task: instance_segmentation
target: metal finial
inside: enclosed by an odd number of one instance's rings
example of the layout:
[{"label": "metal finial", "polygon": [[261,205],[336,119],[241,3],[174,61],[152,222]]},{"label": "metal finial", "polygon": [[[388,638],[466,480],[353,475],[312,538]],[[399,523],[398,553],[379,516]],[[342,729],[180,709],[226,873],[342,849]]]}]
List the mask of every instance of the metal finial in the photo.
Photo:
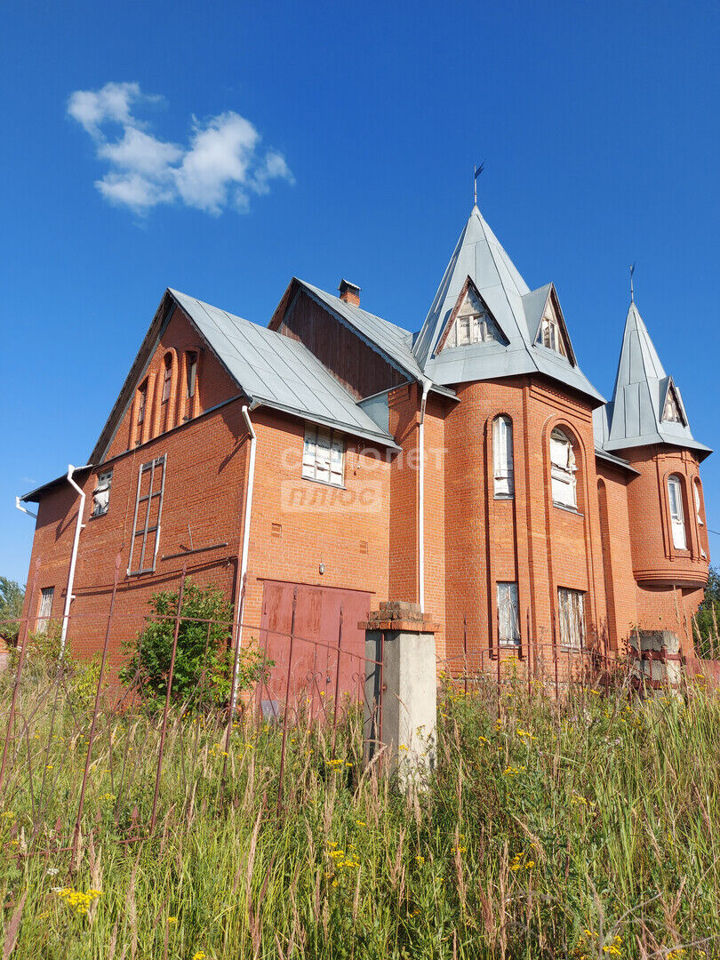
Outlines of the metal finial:
[{"label": "metal finial", "polygon": [[636,264],[634,262],[630,267],[630,284],[631,302],[634,303],[634,289],[633,276]]},{"label": "metal finial", "polygon": [[477,179],[484,170],[484,161],[480,163],[480,165],[474,168],[474,181],[473,185],[474,189],[474,205],[477,206]]}]

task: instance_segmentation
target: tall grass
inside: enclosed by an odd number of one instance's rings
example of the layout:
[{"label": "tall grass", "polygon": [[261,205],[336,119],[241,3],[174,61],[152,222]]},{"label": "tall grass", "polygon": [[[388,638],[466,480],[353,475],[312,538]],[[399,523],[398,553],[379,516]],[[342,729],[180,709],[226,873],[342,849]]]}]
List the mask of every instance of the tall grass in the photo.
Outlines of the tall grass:
[{"label": "tall grass", "polygon": [[558,706],[538,688],[530,693],[509,681],[499,703],[492,684],[466,697],[445,688],[440,702],[436,769],[425,785],[401,795],[376,766],[362,770],[362,718],[350,711],[338,732],[334,759],[328,732],[304,720],[290,729],[281,810],[277,811],[281,729],[248,719],[235,725],[227,759],[221,722],[173,715],[168,734],[157,829],[146,837],[155,779],[160,724],[141,715],[104,714],[92,757],[77,863],[66,848],[71,838],[86,751],[89,720],[60,685],[57,703],[37,676],[25,684],[0,817],[0,903],[8,956],[22,960],[262,958],[720,957],[719,785],[720,697],[701,688],[642,702],[623,691],[575,690]]}]

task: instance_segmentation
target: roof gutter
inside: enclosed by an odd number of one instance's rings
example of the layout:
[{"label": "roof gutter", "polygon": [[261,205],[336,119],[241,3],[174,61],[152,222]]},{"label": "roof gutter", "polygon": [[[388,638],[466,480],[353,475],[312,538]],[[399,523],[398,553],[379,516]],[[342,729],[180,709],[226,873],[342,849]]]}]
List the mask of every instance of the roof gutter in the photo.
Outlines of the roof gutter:
[{"label": "roof gutter", "polygon": [[60,641],[60,658],[63,658],[66,642],[69,620],[71,603],[75,598],[73,594],[76,566],[79,544],[80,533],[84,525],[82,521],[86,497],[84,492],[73,479],[76,468],[72,465],[68,466],[67,480],[80,496],[76,525],[71,557],[63,619]]},{"label": "roof gutter", "polygon": [[242,620],[247,589],[247,573],[249,550],[249,543],[254,486],[257,435],[250,418],[247,403],[240,409],[250,437],[250,450],[243,522],[243,536],[237,571],[235,597],[235,619],[234,626],[235,642],[232,685],[229,719],[231,723],[236,708],[239,682],[239,667],[242,633]]},{"label": "roof gutter", "polygon": [[16,508],[20,511],[24,513],[33,518],[37,519],[37,514],[32,512],[25,507],[21,505],[22,501],[20,497],[16,495]]}]

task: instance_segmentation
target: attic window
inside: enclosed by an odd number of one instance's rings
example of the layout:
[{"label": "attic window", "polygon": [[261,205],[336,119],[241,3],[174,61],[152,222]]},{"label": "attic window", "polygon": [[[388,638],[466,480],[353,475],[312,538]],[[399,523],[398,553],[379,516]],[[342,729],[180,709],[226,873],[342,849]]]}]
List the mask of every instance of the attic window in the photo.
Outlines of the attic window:
[{"label": "attic window", "polygon": [[164,359],[163,383],[161,401],[163,403],[168,401],[170,397],[172,373],[172,356],[168,352]]},{"label": "attic window", "polygon": [[567,350],[562,332],[558,320],[553,316],[544,316],[541,322],[540,329],[537,342],[567,358]]},{"label": "attic window", "polygon": [[447,343],[447,347],[463,346],[475,343],[486,342],[497,342],[499,338],[496,325],[492,317],[482,301],[473,289],[469,289],[464,299],[449,335]]},{"label": "attic window", "polygon": [[680,408],[674,387],[671,384],[668,389],[663,410],[662,421],[667,422],[675,422],[684,424],[684,420]]},{"label": "attic window", "polygon": [[146,379],[138,391],[138,404],[137,423],[141,425],[144,421],[147,401],[148,387],[148,382]]},{"label": "attic window", "polygon": [[197,373],[198,353],[193,351],[187,353],[187,398],[191,399],[195,396],[197,377]]}]

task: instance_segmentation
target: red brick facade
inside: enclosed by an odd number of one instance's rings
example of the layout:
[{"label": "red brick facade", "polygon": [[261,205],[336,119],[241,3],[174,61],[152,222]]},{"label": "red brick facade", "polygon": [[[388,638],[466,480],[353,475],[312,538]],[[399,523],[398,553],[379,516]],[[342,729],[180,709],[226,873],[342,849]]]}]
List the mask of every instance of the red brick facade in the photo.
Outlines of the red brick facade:
[{"label": "red brick facade", "polygon": [[[631,469],[596,454],[590,399],[537,373],[457,385],[454,396],[430,391],[424,413],[425,611],[442,625],[437,640],[439,657],[461,658],[465,641],[471,665],[482,666],[498,649],[497,582],[517,584],[521,651],[528,638],[558,644],[558,588],[584,593],[586,643],[617,651],[636,628],[665,628],[679,633],[686,656],[692,653],[687,626],[707,580],[709,552],[696,454],[678,447],[644,447],[624,453]],[[79,545],[69,641],[74,653],[83,656],[100,648],[118,554],[121,562],[114,632],[129,639],[139,630],[152,593],[176,585],[183,564],[197,582],[215,584],[237,603],[238,566],[248,485],[249,435],[242,413],[243,391],[178,306],[137,378],[101,461],[79,478],[87,496]],[[400,449],[393,452],[346,434],[343,489],[301,478],[305,424],[301,417],[260,406],[250,413],[257,436],[254,493],[250,531],[244,641],[262,624],[264,582],[272,580],[368,592],[372,608],[387,599],[419,599],[419,544],[421,384],[400,382],[396,368],[345,327],[331,334],[338,321],[309,300],[281,332],[320,351],[332,375],[357,397],[387,388],[389,431]],[[58,483],[38,495],[39,512],[28,581],[26,616],[38,616],[42,588],[54,587],[52,617],[62,617],[79,499],[67,483]],[[132,574],[129,563],[140,468],[165,456],[163,502],[154,573]],[[551,495],[550,434],[559,426],[572,443],[576,464],[577,510],[556,506]],[[510,418],[513,438],[514,496],[495,497],[493,481],[493,422],[500,414]],[[666,478],[681,477],[688,549],[672,547]],[[91,517],[98,473],[113,469],[109,508],[103,516]],[[188,397],[190,357],[197,357],[195,396]],[[115,644],[111,657],[117,667],[123,653]]]}]

